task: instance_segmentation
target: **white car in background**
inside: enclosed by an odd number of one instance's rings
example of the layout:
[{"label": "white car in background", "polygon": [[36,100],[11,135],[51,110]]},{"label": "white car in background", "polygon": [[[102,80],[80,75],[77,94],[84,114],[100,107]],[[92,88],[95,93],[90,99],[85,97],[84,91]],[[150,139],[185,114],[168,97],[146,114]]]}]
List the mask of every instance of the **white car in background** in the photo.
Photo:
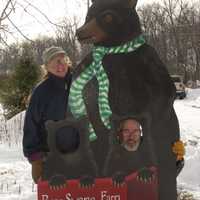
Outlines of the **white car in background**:
[{"label": "white car in background", "polygon": [[182,76],[178,75],[171,75],[171,78],[175,85],[176,89],[176,97],[178,97],[180,99],[184,99],[186,96],[186,92],[185,85],[184,85]]}]

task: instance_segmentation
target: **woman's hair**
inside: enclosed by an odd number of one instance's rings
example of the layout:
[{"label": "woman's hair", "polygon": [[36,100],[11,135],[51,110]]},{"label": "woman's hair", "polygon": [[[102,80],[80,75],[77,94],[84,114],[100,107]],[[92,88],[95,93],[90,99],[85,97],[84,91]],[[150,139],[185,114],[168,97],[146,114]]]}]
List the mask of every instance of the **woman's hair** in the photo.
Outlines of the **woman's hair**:
[{"label": "woman's hair", "polygon": [[[48,64],[46,65],[47,64],[43,64],[42,66],[41,64],[41,80],[46,80],[44,79],[48,78],[49,74],[48,71]],[[68,64],[69,68],[72,68],[72,62],[70,58],[68,57],[70,56],[65,55],[64,59],[65,57],[65,62]]]}]

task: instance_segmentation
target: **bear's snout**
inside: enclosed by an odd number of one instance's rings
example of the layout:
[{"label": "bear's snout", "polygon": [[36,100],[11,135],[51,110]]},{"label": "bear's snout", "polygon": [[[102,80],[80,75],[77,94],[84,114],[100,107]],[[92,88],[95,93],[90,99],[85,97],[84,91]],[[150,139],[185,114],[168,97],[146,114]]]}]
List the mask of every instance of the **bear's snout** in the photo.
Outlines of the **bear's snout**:
[{"label": "bear's snout", "polygon": [[84,43],[98,43],[104,41],[108,38],[108,36],[98,25],[95,18],[91,20],[83,25],[83,26],[76,30],[76,35],[79,41],[79,42]]}]

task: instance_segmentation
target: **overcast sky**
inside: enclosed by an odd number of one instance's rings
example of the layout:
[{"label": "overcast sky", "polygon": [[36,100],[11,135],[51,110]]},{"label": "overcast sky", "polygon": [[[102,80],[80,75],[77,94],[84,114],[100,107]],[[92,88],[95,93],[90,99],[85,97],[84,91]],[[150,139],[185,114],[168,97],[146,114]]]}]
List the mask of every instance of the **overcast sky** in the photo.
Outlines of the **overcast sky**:
[{"label": "overcast sky", "polygon": [[[41,35],[53,35],[55,30],[55,26],[50,23],[49,22],[46,17],[33,8],[34,5],[45,14],[51,22],[56,23],[65,17],[68,19],[73,18],[75,15],[81,25],[84,21],[87,9],[87,0],[17,0],[18,4],[15,12],[10,17],[17,27],[19,27],[22,32],[28,37],[32,39]],[[11,36],[9,36],[9,41],[21,40],[22,38],[17,32],[17,31],[13,26],[11,30],[14,34],[15,39]],[[159,1],[157,0],[138,0],[138,7],[144,4],[149,3],[153,1]],[[26,10],[22,9],[22,6],[27,8]],[[29,1],[33,6],[28,5]]]}]

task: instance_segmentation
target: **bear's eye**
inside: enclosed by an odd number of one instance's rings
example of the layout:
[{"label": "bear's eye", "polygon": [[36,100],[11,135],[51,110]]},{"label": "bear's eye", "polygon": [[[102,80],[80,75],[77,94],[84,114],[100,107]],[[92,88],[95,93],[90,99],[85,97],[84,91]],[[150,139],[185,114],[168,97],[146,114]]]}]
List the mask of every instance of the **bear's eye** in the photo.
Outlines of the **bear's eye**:
[{"label": "bear's eye", "polygon": [[103,18],[104,22],[107,23],[111,23],[113,21],[113,17],[112,14],[108,13],[104,15]]},{"label": "bear's eye", "polygon": [[110,24],[115,23],[120,24],[121,22],[121,18],[118,14],[118,13],[112,10],[108,10],[104,12],[100,15],[100,19],[102,23],[106,24]]}]

